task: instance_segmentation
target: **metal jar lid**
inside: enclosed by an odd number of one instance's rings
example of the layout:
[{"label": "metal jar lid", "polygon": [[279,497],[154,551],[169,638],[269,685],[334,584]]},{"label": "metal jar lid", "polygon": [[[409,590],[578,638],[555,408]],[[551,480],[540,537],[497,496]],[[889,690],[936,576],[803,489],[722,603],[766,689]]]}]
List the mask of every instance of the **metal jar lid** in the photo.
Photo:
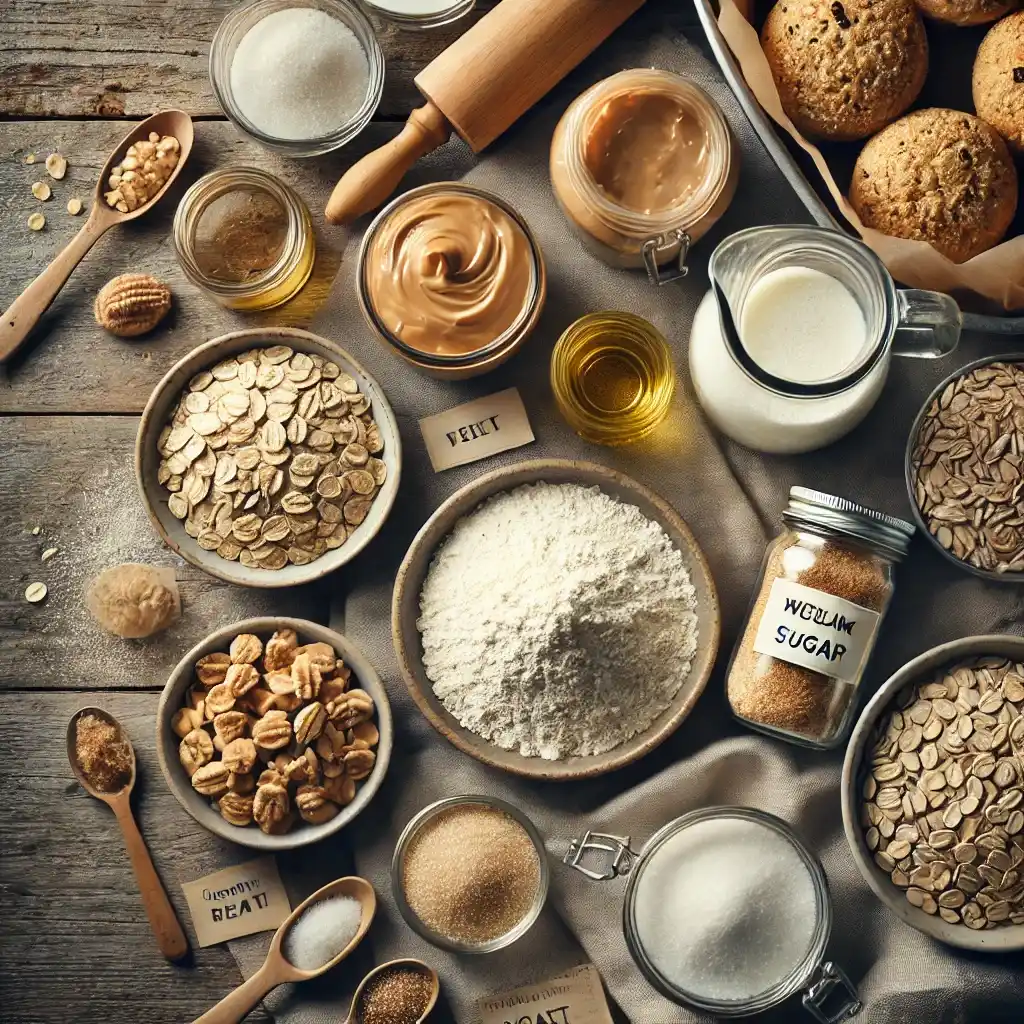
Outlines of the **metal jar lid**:
[{"label": "metal jar lid", "polygon": [[906,554],[916,528],[912,523],[884,514],[841,497],[803,487],[795,486],[790,489],[790,502],[782,517],[790,525],[822,528],[834,534],[852,537],[896,560],[902,559]]}]

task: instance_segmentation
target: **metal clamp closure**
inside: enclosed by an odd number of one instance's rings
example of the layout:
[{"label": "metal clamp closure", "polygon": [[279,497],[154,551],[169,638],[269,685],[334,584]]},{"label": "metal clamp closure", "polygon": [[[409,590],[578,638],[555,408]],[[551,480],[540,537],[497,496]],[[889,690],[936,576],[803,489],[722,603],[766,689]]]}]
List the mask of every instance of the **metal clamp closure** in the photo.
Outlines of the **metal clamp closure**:
[{"label": "metal clamp closure", "polygon": [[[628,874],[637,860],[637,855],[630,847],[630,838],[594,832],[588,830],[582,839],[573,839],[563,859],[563,863],[575,869],[593,881],[610,880],[618,876]],[[607,866],[600,870],[595,870],[584,865],[583,860],[590,853],[609,856]],[[606,859],[601,855],[600,861]]]},{"label": "metal clamp closure", "polygon": [[818,967],[802,997],[803,1007],[821,1024],[840,1024],[856,1015],[862,1009],[862,1003],[855,987],[842,970],[831,962],[824,962]]},{"label": "metal clamp closure", "polygon": [[[648,277],[651,282],[660,286],[687,276],[688,272],[686,261],[692,240],[688,233],[681,229],[674,229],[663,235],[648,239],[644,242],[641,251]],[[657,257],[658,252],[678,246],[678,256],[675,266],[662,269],[658,266]]]}]

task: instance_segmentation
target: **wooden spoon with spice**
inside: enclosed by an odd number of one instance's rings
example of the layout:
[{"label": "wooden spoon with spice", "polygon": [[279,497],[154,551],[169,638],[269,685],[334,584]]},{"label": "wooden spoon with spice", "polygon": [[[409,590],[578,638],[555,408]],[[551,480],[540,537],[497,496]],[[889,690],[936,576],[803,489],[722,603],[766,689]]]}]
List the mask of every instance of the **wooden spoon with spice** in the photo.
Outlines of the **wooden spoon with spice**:
[{"label": "wooden spoon with spice", "polygon": [[77,711],[69,723],[66,737],[68,757],[74,774],[86,792],[105,803],[112,809],[121,828],[148,918],[161,952],[170,961],[180,960],[189,953],[188,940],[176,916],[133,815],[129,799],[136,780],[136,761],[133,747],[124,729],[112,715],[96,707],[87,707]]},{"label": "wooden spoon with spice", "polygon": [[[361,941],[370,927],[376,911],[376,894],[371,884],[362,877],[348,876],[334,881],[318,890],[297,907],[279,927],[272,940],[264,963],[257,972],[192,1024],[238,1024],[266,994],[279,985],[288,982],[300,982],[314,979],[334,967],[349,955]],[[286,956],[283,947],[289,932],[307,910],[320,902],[335,897],[346,897],[358,901],[361,910],[358,927],[341,949],[315,969],[305,970],[295,966]]]},{"label": "wooden spoon with spice", "polygon": [[[0,363],[5,362],[20,348],[45,311],[51,304],[77,266],[102,235],[111,228],[135,219],[147,213],[164,196],[183,168],[192,148],[195,128],[188,114],[180,110],[166,110],[153,115],[135,125],[129,133],[115,148],[100,173],[89,217],[80,231],[52,262],[25,290],[0,318]],[[176,138],[179,145],[177,162],[157,192],[134,210],[122,211],[108,204],[105,198],[109,191],[108,182],[114,168],[121,163],[131,145],[148,139],[150,133]]]},{"label": "wooden spoon with spice", "polygon": [[349,1015],[343,1024],[421,1024],[434,1008],[439,995],[440,983],[435,970],[417,959],[407,958],[390,961],[379,966],[367,974],[356,990]]}]

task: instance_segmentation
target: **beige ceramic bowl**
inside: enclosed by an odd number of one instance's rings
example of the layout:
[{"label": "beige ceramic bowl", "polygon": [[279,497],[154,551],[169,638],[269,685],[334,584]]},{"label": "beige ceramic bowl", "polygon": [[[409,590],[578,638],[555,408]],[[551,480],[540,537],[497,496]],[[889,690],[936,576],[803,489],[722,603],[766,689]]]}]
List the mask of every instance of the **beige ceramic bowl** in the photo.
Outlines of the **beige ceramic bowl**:
[{"label": "beige ceramic bowl", "polygon": [[865,707],[852,733],[844,761],[841,790],[843,823],[849,845],[860,873],[878,898],[906,923],[937,940],[957,947],[984,952],[1004,952],[1024,949],[1024,926],[1007,925],[988,930],[975,931],[964,925],[954,925],[911,905],[902,892],[875,863],[866,845],[859,819],[864,771],[864,757],[878,719],[890,711],[896,694],[906,686],[924,681],[941,667],[967,659],[985,656],[1006,657],[1018,662],[1024,661],[1024,637],[998,634],[968,637],[937,646],[907,663],[883,684]]},{"label": "beige ceramic bowl", "polygon": [[[240,585],[267,588],[292,586],[318,579],[350,562],[376,535],[392,508],[398,490],[401,467],[401,440],[395,416],[378,383],[353,357],[324,338],[299,329],[269,328],[234,332],[212,340],[196,348],[171,368],[155,389],[143,411],[136,442],[136,476],[149,517],[165,543],[192,564],[221,579]],[[168,491],[156,481],[160,456],[155,443],[189,380],[198,372],[246,349],[284,344],[302,352],[318,354],[335,362],[358,381],[361,390],[372,399],[371,410],[385,442],[381,457],[388,469],[386,481],[374,500],[367,517],[345,544],[302,566],[289,564],[279,570],[251,568],[201,548],[167,508]]]},{"label": "beige ceramic bowl", "polygon": [[[324,626],[302,619],[260,617],[237,622],[216,630],[190,650],[173,669],[159,700],[156,725],[158,759],[168,787],[181,805],[198,823],[220,837],[253,849],[275,852],[306,846],[342,829],[364,809],[380,787],[389,764],[393,741],[393,722],[386,691],[378,675],[359,648],[345,637]],[[323,825],[312,825],[299,820],[288,833],[278,836],[266,835],[255,825],[241,827],[228,824],[207,799],[195,791],[178,758],[179,739],[171,727],[172,716],[184,703],[186,692],[193,682],[195,661],[207,654],[227,650],[232,639],[241,633],[253,633],[265,642],[274,631],[286,628],[294,629],[301,642],[327,642],[353,671],[361,687],[374,699],[375,721],[380,734],[375,765],[370,775],[358,784],[355,800]]]},{"label": "beige ceramic bowl", "polygon": [[[685,522],[663,499],[627,476],[596,464],[562,460],[528,461],[488,473],[461,489],[443,503],[417,534],[399,569],[393,594],[392,613],[393,642],[405,683],[419,708],[435,728],[456,747],[485,763],[517,775],[553,780],[568,780],[600,775],[634,762],[668,738],[689,714],[706,683],[716,658],[720,635],[719,603],[711,573],[701,550]],[[554,761],[502,749],[461,726],[436,697],[422,663],[422,646],[417,624],[420,592],[433,554],[458,520],[493,494],[538,481],[596,486],[606,493],[639,508],[644,515],[660,524],[681,553],[697,593],[698,647],[690,673],[671,705],[642,733],[604,754]]]}]

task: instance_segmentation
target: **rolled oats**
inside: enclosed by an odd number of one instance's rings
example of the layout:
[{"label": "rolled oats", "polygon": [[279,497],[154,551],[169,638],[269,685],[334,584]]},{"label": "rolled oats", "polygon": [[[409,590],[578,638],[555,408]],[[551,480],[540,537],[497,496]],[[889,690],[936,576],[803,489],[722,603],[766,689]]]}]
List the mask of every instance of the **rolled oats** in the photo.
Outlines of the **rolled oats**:
[{"label": "rolled oats", "polygon": [[[950,923],[962,923],[975,930],[1024,922],[1024,886],[1020,883],[1024,858],[1024,748],[1024,665],[998,657],[984,657],[946,667],[934,678],[898,694],[893,711],[880,718],[866,755],[861,818],[865,844],[874,860],[913,905]],[[906,753],[924,739],[917,764],[906,759]]]},{"label": "rolled oats", "polygon": [[[387,475],[386,464],[377,457],[382,449],[381,432],[355,379],[321,356],[295,352],[286,346],[270,346],[227,359],[191,378],[159,440],[158,482],[168,491],[167,507],[202,548],[251,568],[276,571],[290,564],[305,565],[342,546],[366,516]],[[268,669],[283,668],[274,658]]]}]

